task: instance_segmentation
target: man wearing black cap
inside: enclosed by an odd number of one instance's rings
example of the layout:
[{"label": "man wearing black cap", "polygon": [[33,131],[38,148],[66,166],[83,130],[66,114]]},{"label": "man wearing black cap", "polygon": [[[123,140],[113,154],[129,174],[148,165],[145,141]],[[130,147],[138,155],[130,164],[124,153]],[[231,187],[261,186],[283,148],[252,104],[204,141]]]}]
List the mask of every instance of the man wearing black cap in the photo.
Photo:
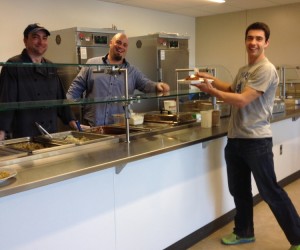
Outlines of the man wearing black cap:
[{"label": "man wearing black cap", "polygon": [[48,30],[41,26],[35,23],[36,24],[31,24],[27,26],[23,33],[24,34],[24,38],[23,40],[27,51],[26,51],[29,57],[31,58],[32,62],[41,63],[43,59],[43,55],[46,51],[48,47],[48,36],[50,36],[50,32]]},{"label": "man wearing black cap", "polygon": [[[52,63],[43,57],[48,47],[48,37],[50,33],[47,29],[36,23],[28,25],[24,31],[24,37],[23,39],[25,46],[21,54],[13,57],[8,60],[9,63],[2,68],[0,76],[0,102],[4,103],[13,102],[21,102],[65,99],[65,94],[62,83],[59,78],[55,67],[47,67],[42,65]],[[36,122],[43,126],[48,132],[52,133],[58,131],[57,117],[61,118],[64,124],[68,124],[72,128],[76,129],[76,125],[69,107],[53,107],[43,108],[23,109],[1,112],[0,119],[0,140],[7,138],[14,138],[40,135],[40,132],[36,126]]]}]

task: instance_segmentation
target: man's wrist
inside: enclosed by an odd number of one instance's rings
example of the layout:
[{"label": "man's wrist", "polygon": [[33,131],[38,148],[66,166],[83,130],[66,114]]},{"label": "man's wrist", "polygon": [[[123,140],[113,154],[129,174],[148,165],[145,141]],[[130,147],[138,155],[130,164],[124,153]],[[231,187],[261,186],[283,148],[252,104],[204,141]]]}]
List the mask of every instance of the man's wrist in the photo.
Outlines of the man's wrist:
[{"label": "man's wrist", "polygon": [[4,133],[6,132],[1,130],[0,133],[0,140],[5,140],[6,133]]}]

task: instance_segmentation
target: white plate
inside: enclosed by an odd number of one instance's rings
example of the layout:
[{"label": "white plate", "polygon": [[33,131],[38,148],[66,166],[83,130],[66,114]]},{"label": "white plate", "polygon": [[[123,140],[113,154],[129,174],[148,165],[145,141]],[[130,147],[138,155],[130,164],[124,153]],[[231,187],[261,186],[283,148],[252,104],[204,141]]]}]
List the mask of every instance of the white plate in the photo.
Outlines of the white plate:
[{"label": "white plate", "polygon": [[202,78],[197,79],[199,80],[190,80],[182,79],[178,80],[179,83],[184,84],[198,84],[203,82],[205,80]]},{"label": "white plate", "polygon": [[10,174],[8,175],[10,176],[8,176],[4,178],[0,178],[0,182],[3,182],[10,178],[11,178],[17,175],[17,171],[11,168],[1,167],[0,168],[0,172],[4,171]]},{"label": "white plate", "polygon": [[[202,78],[197,79],[199,80],[190,80],[182,79],[177,81],[180,83],[185,84],[189,84],[194,85],[199,84],[204,82],[204,79]],[[211,79],[205,79],[210,83],[214,81]]]}]

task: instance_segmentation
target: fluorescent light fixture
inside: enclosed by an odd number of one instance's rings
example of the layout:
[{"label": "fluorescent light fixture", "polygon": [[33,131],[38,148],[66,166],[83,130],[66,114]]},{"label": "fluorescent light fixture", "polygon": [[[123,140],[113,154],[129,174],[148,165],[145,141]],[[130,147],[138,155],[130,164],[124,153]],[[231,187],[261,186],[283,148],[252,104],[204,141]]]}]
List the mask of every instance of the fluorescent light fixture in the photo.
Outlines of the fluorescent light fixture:
[{"label": "fluorescent light fixture", "polygon": [[225,0],[208,0],[211,2],[221,3],[225,3]]}]

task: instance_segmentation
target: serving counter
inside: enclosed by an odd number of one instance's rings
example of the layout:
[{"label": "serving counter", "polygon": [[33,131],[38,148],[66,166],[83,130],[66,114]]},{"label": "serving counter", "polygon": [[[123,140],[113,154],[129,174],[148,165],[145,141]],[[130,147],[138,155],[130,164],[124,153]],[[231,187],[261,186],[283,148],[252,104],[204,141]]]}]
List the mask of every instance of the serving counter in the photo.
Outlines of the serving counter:
[{"label": "serving counter", "polygon": [[[2,212],[0,216],[1,223],[0,232],[3,237],[2,246],[6,249],[152,249],[163,249],[210,223],[235,207],[227,190],[226,173],[223,151],[226,141],[228,118],[222,118],[220,127],[202,128],[199,123],[188,124],[132,138],[130,143],[100,143],[81,145],[78,151],[58,154],[53,151],[51,156],[43,157],[36,155],[29,156],[26,161],[9,160],[1,164],[16,169],[18,174],[7,183],[0,183],[0,208]],[[279,180],[298,171],[298,155],[300,144],[299,120],[300,110],[296,107],[288,108],[285,113],[275,115],[272,123],[274,136],[274,156]],[[279,154],[279,145],[283,145],[283,155]],[[253,193],[258,193],[254,184]],[[289,133],[285,130],[289,127]]]},{"label": "serving counter", "polygon": [[[0,162],[0,167],[8,167],[17,171],[17,175],[0,183],[0,222],[1,248],[13,250],[18,249],[26,250],[39,249],[104,249],[108,250],[139,249],[164,249],[211,223],[234,209],[234,205],[228,190],[226,176],[226,167],[223,150],[226,144],[228,117],[223,117],[219,126],[208,128],[201,128],[200,123],[194,122],[185,124],[156,127],[142,133],[130,133],[130,144],[118,136],[111,140],[98,141],[93,143],[81,144],[50,151],[7,159]],[[300,108],[296,105],[289,105],[283,113],[274,114],[271,126],[274,137],[274,156],[277,178],[281,180],[299,171],[300,129]],[[36,104],[28,103],[0,104],[0,111],[20,108],[30,108]],[[65,100],[37,104],[47,106],[78,105],[78,103]],[[112,100],[84,100],[79,104],[107,102]],[[170,98],[187,96],[187,94],[176,93]],[[253,183],[253,195],[258,193],[255,183]],[[156,96],[143,98],[158,99]],[[128,100],[113,100],[123,102]]]},{"label": "serving counter", "polygon": [[[85,174],[113,167],[118,174],[127,163],[184,147],[199,143],[203,143],[226,135],[229,117],[221,118],[221,125],[210,129],[205,128],[201,128],[200,123],[194,123],[175,126],[163,126],[158,130],[154,130],[137,135],[133,135],[130,143],[111,141],[97,142],[85,145],[81,145],[76,148],[59,149],[43,154],[36,154],[24,157],[24,156],[3,161],[0,161],[0,166],[8,166],[16,170],[18,174],[15,177],[0,183],[0,197],[30,189],[64,180]],[[300,107],[289,105],[284,113],[275,114],[272,122],[277,122],[288,118],[297,119],[300,115]]]},{"label": "serving counter", "polygon": [[17,158],[0,162],[0,166],[8,166],[18,171],[18,175],[0,184],[0,196],[3,196],[64,180],[81,175],[106,169],[111,167],[115,167],[118,174],[126,164],[130,162],[156,155],[197,143],[206,141],[226,135],[227,125],[227,119],[223,118],[221,126],[210,129],[201,129],[199,123],[188,124],[175,127],[165,127],[158,131],[145,132],[141,135],[133,135],[130,143],[123,142],[107,141],[77,146],[76,148],[70,147],[49,152],[45,154],[36,154],[24,157]]}]

